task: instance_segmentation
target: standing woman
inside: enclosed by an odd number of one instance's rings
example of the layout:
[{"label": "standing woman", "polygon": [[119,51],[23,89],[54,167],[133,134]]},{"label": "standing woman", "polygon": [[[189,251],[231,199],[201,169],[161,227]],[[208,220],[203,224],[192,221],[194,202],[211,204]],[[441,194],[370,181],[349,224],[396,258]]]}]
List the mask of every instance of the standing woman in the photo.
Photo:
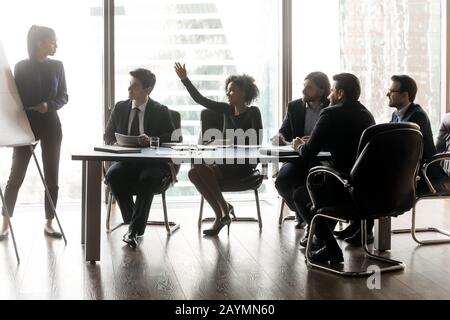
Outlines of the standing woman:
[{"label": "standing woman", "polygon": [[[57,111],[67,103],[68,99],[64,68],[62,62],[47,58],[54,55],[57,48],[57,42],[54,30],[41,26],[33,25],[29,30],[27,40],[29,59],[23,60],[16,64],[14,72],[16,84],[33,132],[37,141],[41,141],[42,159],[45,179],[53,202],[56,207],[58,193],[58,175],[62,134],[61,125]],[[12,167],[5,191],[5,203],[12,217],[18,193],[24,179],[29,162],[32,154],[29,146],[13,148]],[[45,212],[46,220],[44,231],[46,235],[56,238],[61,238],[62,234],[54,229],[52,222],[54,218],[54,213],[44,193],[45,201]],[[0,235],[0,240],[8,236],[9,232],[9,226],[5,217],[6,213],[3,207],[3,224]]]},{"label": "standing woman", "polygon": [[[224,122],[223,135],[225,131],[242,129],[240,132],[250,133],[250,140],[257,144],[262,144],[262,123],[261,114],[258,108],[250,105],[255,98],[260,94],[253,78],[247,75],[235,75],[228,77],[225,83],[225,89],[229,103],[217,102],[206,98],[196,89],[187,76],[187,72],[185,66],[177,62],[175,65],[175,71],[188,91],[193,100],[197,103],[216,112],[224,115]],[[226,176],[226,179],[240,178],[250,175],[256,166],[251,164],[219,164],[209,165],[201,164],[193,166],[189,173],[189,179],[211,206],[215,213],[216,218],[213,225],[212,229],[204,230],[203,233],[208,236],[216,236],[225,225],[229,228],[231,221],[229,214],[233,212],[233,207],[226,202],[220,189],[220,183]],[[237,137],[237,131],[234,140],[242,141],[241,137]],[[257,136],[252,138],[252,133]]]}]

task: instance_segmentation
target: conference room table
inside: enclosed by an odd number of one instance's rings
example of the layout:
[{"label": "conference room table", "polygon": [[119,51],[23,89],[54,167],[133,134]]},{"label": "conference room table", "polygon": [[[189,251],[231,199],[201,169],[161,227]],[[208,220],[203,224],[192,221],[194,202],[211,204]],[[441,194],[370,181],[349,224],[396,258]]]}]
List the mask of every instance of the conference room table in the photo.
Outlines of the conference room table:
[{"label": "conference room table", "polygon": [[[283,155],[266,153],[262,153],[259,147],[216,147],[212,146],[206,150],[204,146],[196,146],[192,145],[183,147],[187,150],[177,150],[167,147],[161,147],[156,149],[148,148],[144,148],[138,153],[115,153],[99,151],[95,151],[93,147],[88,147],[77,150],[72,150],[72,160],[82,161],[82,209],[81,207],[82,218],[81,243],[85,245],[85,255],[86,261],[93,263],[100,260],[101,204],[102,161],[131,161],[164,160],[178,164],[210,164],[214,163],[237,164],[249,163],[254,164],[263,164],[266,169],[268,164],[272,163],[285,162],[297,158],[297,155]],[[325,157],[330,154],[321,152],[320,156]]]}]

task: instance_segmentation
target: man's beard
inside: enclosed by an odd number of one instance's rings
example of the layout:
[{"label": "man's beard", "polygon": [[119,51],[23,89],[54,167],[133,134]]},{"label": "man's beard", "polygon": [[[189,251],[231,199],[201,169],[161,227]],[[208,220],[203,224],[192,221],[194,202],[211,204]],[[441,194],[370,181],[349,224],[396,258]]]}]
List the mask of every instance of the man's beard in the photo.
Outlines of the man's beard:
[{"label": "man's beard", "polygon": [[303,101],[309,103],[316,101],[316,99],[312,97],[308,96],[303,95],[305,96],[303,96]]},{"label": "man's beard", "polygon": [[339,103],[338,99],[334,97],[330,97],[330,105],[335,105]]}]

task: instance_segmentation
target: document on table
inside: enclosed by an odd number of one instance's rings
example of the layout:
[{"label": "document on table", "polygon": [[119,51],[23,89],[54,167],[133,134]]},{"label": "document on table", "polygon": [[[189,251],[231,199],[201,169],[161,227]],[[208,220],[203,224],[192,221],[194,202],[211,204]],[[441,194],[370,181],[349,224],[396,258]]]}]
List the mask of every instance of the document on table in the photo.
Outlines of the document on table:
[{"label": "document on table", "polygon": [[132,136],[115,133],[115,135],[117,142],[118,145],[124,147],[139,147],[139,136]]},{"label": "document on table", "polygon": [[99,147],[94,147],[94,151],[106,152],[113,153],[121,154],[132,153],[141,153],[142,151],[142,149],[138,148],[131,148],[114,145],[107,145]]},{"label": "document on table", "polygon": [[289,146],[275,146],[263,147],[259,149],[259,152],[264,155],[286,156],[297,155],[298,155],[298,152],[293,149],[292,146],[288,145]]}]

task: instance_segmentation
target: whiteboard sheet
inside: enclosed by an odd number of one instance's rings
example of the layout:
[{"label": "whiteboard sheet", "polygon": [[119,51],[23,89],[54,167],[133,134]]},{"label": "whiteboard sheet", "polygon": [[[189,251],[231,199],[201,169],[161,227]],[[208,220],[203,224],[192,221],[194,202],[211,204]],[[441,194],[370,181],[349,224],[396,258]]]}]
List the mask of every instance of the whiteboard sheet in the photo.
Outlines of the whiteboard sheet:
[{"label": "whiteboard sheet", "polygon": [[26,115],[16,86],[15,81],[9,66],[2,44],[0,40],[0,147],[7,147],[29,145],[35,141],[34,135],[31,129],[30,124]]}]

